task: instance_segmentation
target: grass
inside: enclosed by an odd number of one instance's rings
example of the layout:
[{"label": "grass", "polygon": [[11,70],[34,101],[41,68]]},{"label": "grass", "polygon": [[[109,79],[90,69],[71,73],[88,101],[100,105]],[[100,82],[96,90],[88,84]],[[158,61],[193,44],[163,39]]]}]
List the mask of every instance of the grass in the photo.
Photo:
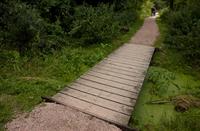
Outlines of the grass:
[{"label": "grass", "polygon": [[34,107],[36,105],[42,102],[41,96],[51,96],[63,88],[67,84],[68,84],[77,78],[102,59],[114,50],[130,39],[133,34],[137,31],[142,24],[144,20],[138,20],[133,23],[129,31],[125,34],[117,38],[111,43],[104,43],[87,47],[65,47],[60,51],[54,52],[54,54],[36,58],[31,58],[31,59],[24,57],[23,58],[19,57],[19,53],[15,51],[1,51],[0,57],[5,61],[1,61],[1,65],[0,72],[1,72],[0,79],[0,130],[4,130],[4,124],[13,118],[18,114],[27,111],[31,111]]},{"label": "grass", "polygon": [[[168,131],[196,131],[200,129],[199,125],[200,121],[200,107],[190,107],[189,110],[183,113],[177,112],[175,109],[175,104],[171,100],[178,96],[185,95],[192,96],[200,100],[200,95],[198,95],[200,92],[200,71],[197,69],[187,65],[181,54],[177,53],[177,51],[170,49],[166,49],[163,45],[163,40],[167,29],[165,25],[161,23],[158,18],[158,23],[161,35],[160,36],[155,44],[159,49],[154,56],[145,81],[141,91],[130,122],[130,126],[137,127],[142,130],[154,131],[161,131],[159,130]],[[164,104],[152,104],[151,102],[156,100],[165,101],[170,101]]]}]

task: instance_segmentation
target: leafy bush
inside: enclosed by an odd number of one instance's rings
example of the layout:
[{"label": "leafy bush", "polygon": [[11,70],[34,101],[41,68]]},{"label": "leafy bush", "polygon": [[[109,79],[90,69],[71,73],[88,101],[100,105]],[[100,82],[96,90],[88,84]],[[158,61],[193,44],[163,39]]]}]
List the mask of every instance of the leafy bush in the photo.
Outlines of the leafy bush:
[{"label": "leafy bush", "polygon": [[134,0],[115,0],[109,1],[103,0],[93,1],[95,0],[90,1],[76,0],[77,1],[67,0],[44,0],[40,1],[32,0],[21,0],[16,2],[15,0],[2,0],[0,3],[0,40],[1,48],[15,50],[19,51],[20,55],[37,56],[44,55],[51,53],[55,50],[61,49],[64,46],[69,46],[69,41],[73,43],[80,43],[85,46],[88,45],[110,41],[121,32],[129,31],[129,27],[134,21],[137,17],[138,13],[137,10],[139,10],[138,6],[141,5],[142,1],[138,2],[134,2]]},{"label": "leafy bush", "polygon": [[162,16],[164,22],[168,21],[167,22],[169,29],[167,34],[166,32],[166,37],[165,42],[167,47],[176,49],[182,53],[189,62],[196,63],[197,65],[200,64],[200,47],[199,43],[200,39],[200,11],[199,13],[200,6],[199,2],[196,2],[196,6],[193,2],[192,7],[190,3],[188,4],[185,3],[189,2],[188,1],[184,3],[186,4],[180,3],[183,6],[177,5],[175,6],[177,7],[175,11],[171,11],[167,13],[162,14],[167,16]]},{"label": "leafy bush", "polygon": [[80,38],[83,43],[83,44],[87,45],[91,44],[100,43],[104,41],[110,40],[117,34],[119,30],[118,26],[119,24],[118,22],[114,20],[113,16],[114,12],[113,13],[113,8],[108,5],[104,4],[102,4],[96,7],[88,6],[83,6],[76,8],[74,19],[72,26],[72,30],[68,33],[73,37],[76,38]]},{"label": "leafy bush", "polygon": [[74,5],[72,1],[70,0],[61,0],[63,1],[55,0],[42,0],[37,6],[41,13],[41,16],[46,19],[52,23],[57,22],[55,21],[59,20],[62,27],[64,31],[68,32],[70,29],[71,24],[73,20],[74,9],[73,7]]},{"label": "leafy bush", "polygon": [[154,67],[150,67],[148,74],[148,80],[155,84],[155,86],[154,86],[155,88],[152,88],[152,92],[157,95],[161,96],[165,94],[168,90],[168,86],[169,87],[171,82],[175,79],[175,74],[173,73],[168,71],[168,70],[161,68]]},{"label": "leafy bush", "polygon": [[14,8],[8,8],[9,15],[5,12],[1,18],[3,19],[1,29],[4,30],[0,33],[1,37],[1,43],[2,43],[4,47],[10,48],[16,50],[18,50],[21,55],[30,54],[28,55],[35,54],[36,54],[40,52],[47,53],[58,48],[62,48],[61,47],[62,44],[66,43],[63,39],[64,32],[63,31],[60,25],[59,21],[58,21],[54,23],[50,24],[43,20],[40,16],[40,14],[37,9],[32,8],[29,6],[25,4],[21,3],[17,3],[12,7]]},{"label": "leafy bush", "polygon": [[38,40],[39,34],[39,30],[38,30],[41,26],[41,20],[37,11],[33,9],[29,9],[25,4],[16,4],[15,8],[16,9],[11,11],[11,15],[10,16],[9,15],[7,21],[10,22],[6,25],[7,31],[5,34],[5,42],[9,43],[11,47],[17,48],[18,49],[20,53],[24,53],[34,45]]}]

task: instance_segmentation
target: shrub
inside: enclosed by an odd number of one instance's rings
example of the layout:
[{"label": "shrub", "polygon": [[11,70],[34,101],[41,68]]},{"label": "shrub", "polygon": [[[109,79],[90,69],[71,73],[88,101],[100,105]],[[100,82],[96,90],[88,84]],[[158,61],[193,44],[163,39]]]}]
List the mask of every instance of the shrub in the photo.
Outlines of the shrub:
[{"label": "shrub", "polygon": [[41,16],[46,19],[51,23],[53,23],[59,20],[62,27],[64,31],[68,32],[70,29],[71,24],[73,20],[74,9],[73,5],[74,6],[73,2],[70,0],[61,0],[63,1],[55,0],[42,0],[37,6],[41,13]]},{"label": "shrub", "polygon": [[19,51],[20,55],[24,55],[30,54],[28,55],[37,54],[41,52],[46,53],[52,52],[51,51],[56,49],[61,48],[62,45],[66,43],[67,42],[63,39],[64,33],[60,25],[60,21],[56,21],[56,22],[51,24],[45,21],[44,20],[40,15],[39,11],[25,4],[21,3],[16,3],[13,7],[8,10],[9,14],[5,13],[3,14],[2,18],[4,23],[2,24],[1,29],[4,31],[0,32],[1,38],[0,40],[4,47],[10,48]]},{"label": "shrub", "polygon": [[72,29],[69,33],[72,37],[76,38],[80,38],[84,45],[94,44],[96,43],[100,43],[104,41],[111,40],[118,32],[119,31],[118,26],[119,23],[118,22],[114,20],[113,15],[114,15],[113,8],[109,7],[109,5],[103,4],[102,4],[97,7],[87,6],[81,6],[77,8],[76,7],[75,16],[75,20],[74,20],[72,25]]},{"label": "shrub", "polygon": [[1,47],[8,50],[12,49],[13,50],[19,51],[20,55],[28,55],[30,56],[47,54],[59,49],[64,46],[69,45],[69,41],[73,41],[73,43],[79,42],[83,45],[88,45],[110,41],[121,32],[129,31],[129,27],[134,21],[137,17],[138,9],[137,5],[139,5],[143,2],[133,2],[136,0],[114,0],[110,1],[102,0],[94,1],[96,0],[88,1],[78,0],[74,1],[70,0],[44,0],[40,1],[32,0],[21,0],[16,2],[15,0],[2,0],[0,3],[0,41]]},{"label": "shrub", "polygon": [[167,22],[169,29],[167,34],[166,32],[166,36],[165,41],[167,47],[176,49],[185,56],[186,60],[193,63],[200,64],[200,47],[199,43],[200,39],[200,14],[199,12],[200,6],[194,6],[190,7],[190,5],[188,5],[186,6],[181,8],[174,11],[171,11],[167,14],[162,14],[167,16],[164,16],[160,17],[163,18],[163,21],[167,21]]},{"label": "shrub", "polygon": [[160,97],[165,95],[168,90],[169,86],[170,86],[170,82],[172,82],[175,78],[175,74],[165,69],[156,67],[152,67],[149,69],[148,76],[148,80],[152,82],[154,84],[154,88],[152,88],[152,93],[154,93],[156,95],[160,96]]},{"label": "shrub", "polygon": [[5,31],[3,41],[4,39],[4,43],[7,43],[10,47],[18,49],[21,54],[25,53],[28,50],[33,46],[32,44],[38,41],[39,34],[39,30],[41,26],[41,20],[39,15],[36,10],[28,8],[29,7],[24,4],[20,4],[16,3],[16,4],[14,7],[14,9],[10,10],[10,14],[9,15],[5,14],[7,16],[4,16],[6,22],[4,26],[5,30],[3,31]]}]

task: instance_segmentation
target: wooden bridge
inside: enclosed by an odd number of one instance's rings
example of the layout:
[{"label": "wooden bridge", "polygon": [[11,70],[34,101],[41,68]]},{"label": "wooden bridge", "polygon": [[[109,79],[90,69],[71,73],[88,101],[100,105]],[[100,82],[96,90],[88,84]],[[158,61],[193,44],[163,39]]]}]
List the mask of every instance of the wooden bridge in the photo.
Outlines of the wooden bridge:
[{"label": "wooden bridge", "polygon": [[[143,83],[148,68],[154,51],[154,47],[150,46],[154,43],[158,30],[154,28],[157,28],[154,18],[147,18],[143,26],[133,38],[130,42],[125,44],[111,54],[75,81],[62,90],[51,98],[57,102],[69,106],[83,112],[110,122],[117,124],[124,125],[128,125],[129,120],[134,109],[135,104]],[[148,27],[150,23],[154,23],[149,27]],[[147,30],[151,28],[155,30]]]}]

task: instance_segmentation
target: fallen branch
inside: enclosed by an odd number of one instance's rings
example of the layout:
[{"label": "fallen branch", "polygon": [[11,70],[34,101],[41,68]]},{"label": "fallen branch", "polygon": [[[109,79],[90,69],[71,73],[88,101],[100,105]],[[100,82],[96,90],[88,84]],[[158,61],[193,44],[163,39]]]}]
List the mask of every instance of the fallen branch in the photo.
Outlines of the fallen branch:
[{"label": "fallen branch", "polygon": [[147,102],[149,104],[162,104],[171,103],[171,101],[167,100],[156,100]]}]

